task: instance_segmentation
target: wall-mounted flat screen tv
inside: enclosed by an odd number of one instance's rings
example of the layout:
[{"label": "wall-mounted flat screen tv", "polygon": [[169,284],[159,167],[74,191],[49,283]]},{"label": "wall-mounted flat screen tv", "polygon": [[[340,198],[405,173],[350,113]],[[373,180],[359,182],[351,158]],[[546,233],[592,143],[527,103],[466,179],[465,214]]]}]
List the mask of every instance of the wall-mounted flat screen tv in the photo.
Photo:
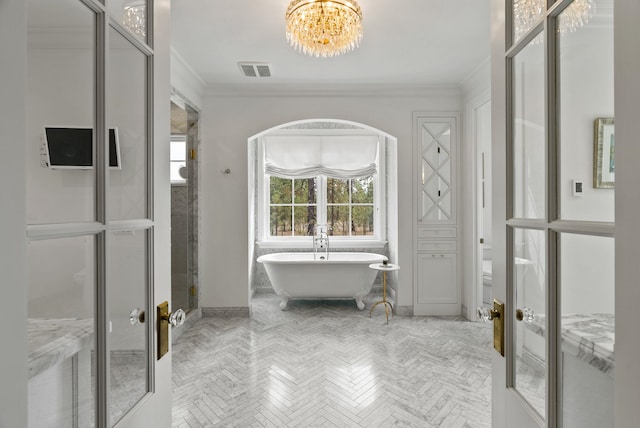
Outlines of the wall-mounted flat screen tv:
[{"label": "wall-mounted flat screen tv", "polygon": [[[93,166],[93,129],[87,128],[46,127],[45,131],[44,146],[47,166],[52,169],[91,169]],[[109,128],[109,164],[110,168],[121,169],[120,148],[117,128]]]}]

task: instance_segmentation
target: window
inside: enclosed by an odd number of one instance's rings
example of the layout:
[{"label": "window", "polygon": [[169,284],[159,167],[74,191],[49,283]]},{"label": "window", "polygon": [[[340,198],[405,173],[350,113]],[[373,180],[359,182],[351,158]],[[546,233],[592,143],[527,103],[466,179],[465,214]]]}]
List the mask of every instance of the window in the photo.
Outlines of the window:
[{"label": "window", "polygon": [[360,179],[341,179],[327,178],[327,212],[326,217],[330,235],[339,236],[374,236],[374,184],[373,175]]},{"label": "window", "polygon": [[376,237],[374,214],[375,210],[375,179],[374,175],[357,179],[342,179],[320,176],[312,178],[292,179],[269,176],[269,237],[314,236],[316,224],[327,224],[329,236],[352,237]]},{"label": "window", "polygon": [[170,180],[172,184],[182,183],[186,183],[187,174],[186,157],[186,136],[182,135],[171,135],[170,148]]},{"label": "window", "polygon": [[289,179],[270,176],[269,192],[270,236],[312,236],[314,232],[314,227],[317,222],[317,178],[301,179]]},{"label": "window", "polygon": [[385,137],[350,129],[296,129],[262,137],[258,146],[256,189],[255,197],[257,202],[257,240],[266,246],[303,248],[312,244],[311,236],[315,235],[317,225],[327,225],[327,234],[333,238],[332,245],[346,247],[375,247],[384,245],[386,237],[386,199],[385,186],[386,182]]}]

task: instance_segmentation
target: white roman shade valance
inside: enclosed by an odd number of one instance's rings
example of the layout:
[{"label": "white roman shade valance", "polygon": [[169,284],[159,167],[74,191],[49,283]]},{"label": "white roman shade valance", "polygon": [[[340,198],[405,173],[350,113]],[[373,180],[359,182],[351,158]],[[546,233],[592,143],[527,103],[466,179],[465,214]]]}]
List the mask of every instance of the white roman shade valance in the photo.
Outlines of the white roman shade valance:
[{"label": "white roman shade valance", "polygon": [[264,142],[265,174],[286,178],[309,178],[321,175],[342,179],[366,177],[375,174],[377,170],[378,152],[378,136],[266,136]]}]

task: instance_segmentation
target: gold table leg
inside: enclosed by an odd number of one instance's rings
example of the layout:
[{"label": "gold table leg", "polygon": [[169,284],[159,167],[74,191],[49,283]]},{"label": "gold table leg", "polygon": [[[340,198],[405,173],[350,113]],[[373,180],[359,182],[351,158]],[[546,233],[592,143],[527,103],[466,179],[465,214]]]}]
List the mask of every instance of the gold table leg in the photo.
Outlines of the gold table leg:
[{"label": "gold table leg", "polygon": [[391,303],[386,300],[386,276],[387,272],[383,270],[383,300],[374,303],[370,310],[370,318],[375,307],[379,304],[384,304],[387,324],[388,324],[389,312],[389,308],[391,308],[391,313],[393,317],[393,308]]}]

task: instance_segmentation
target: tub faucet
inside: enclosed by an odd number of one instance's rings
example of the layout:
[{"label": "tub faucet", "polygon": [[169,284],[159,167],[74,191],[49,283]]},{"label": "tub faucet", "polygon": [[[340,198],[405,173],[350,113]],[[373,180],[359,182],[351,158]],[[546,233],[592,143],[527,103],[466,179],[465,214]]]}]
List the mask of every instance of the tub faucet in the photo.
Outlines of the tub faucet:
[{"label": "tub faucet", "polygon": [[325,255],[320,254],[320,259],[328,260],[329,254],[329,240],[328,235],[326,231],[326,226],[317,226],[316,230],[316,234],[313,241],[314,251],[314,259],[317,258],[319,252]]}]

